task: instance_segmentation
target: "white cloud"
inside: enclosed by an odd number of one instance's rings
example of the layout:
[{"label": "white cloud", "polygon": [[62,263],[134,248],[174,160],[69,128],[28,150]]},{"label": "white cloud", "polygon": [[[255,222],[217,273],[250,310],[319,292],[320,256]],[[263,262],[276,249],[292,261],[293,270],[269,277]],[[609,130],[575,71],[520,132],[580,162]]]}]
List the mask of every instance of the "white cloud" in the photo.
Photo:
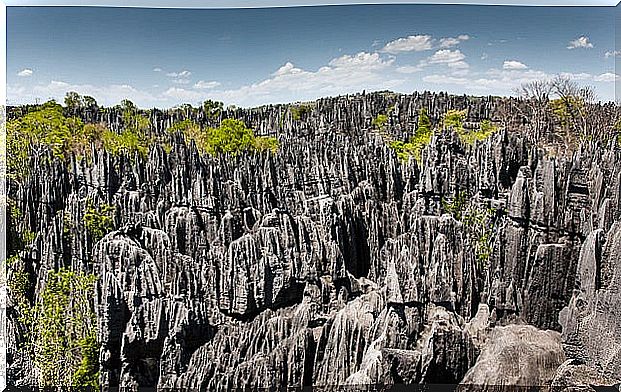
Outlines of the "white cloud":
[{"label": "white cloud", "polygon": [[212,89],[220,86],[221,85],[219,82],[215,81],[206,81],[200,80],[194,84],[194,88],[199,89]]},{"label": "white cloud", "polygon": [[399,38],[386,44],[382,50],[384,52],[392,54],[399,54],[397,53],[416,51],[414,52],[429,50],[433,47],[432,41],[432,37],[428,35],[413,35],[403,38]]},{"label": "white cloud", "polygon": [[26,68],[17,73],[18,76],[23,77],[29,77],[33,75],[33,73],[32,69]]},{"label": "white cloud", "polygon": [[394,40],[385,45],[381,51],[386,53],[395,54],[407,52],[416,52],[434,49],[434,48],[447,49],[458,45],[462,42],[470,39],[470,35],[463,34],[456,37],[446,37],[438,40],[429,35],[414,35]]},{"label": "white cloud", "polygon": [[396,68],[396,72],[404,74],[411,74],[416,73],[422,71],[423,68],[422,68],[418,66],[401,66]]},{"label": "white cloud", "polygon": [[373,53],[361,52],[355,55],[346,55],[333,59],[328,64],[335,69],[353,69],[359,71],[363,70],[364,71],[379,70],[391,65],[394,61],[394,56],[384,60],[381,58],[379,53]]},{"label": "white cloud", "polygon": [[154,67],[156,68],[153,68],[153,72],[162,72],[162,69],[158,67]]},{"label": "white cloud", "polygon": [[75,91],[82,95],[86,95],[93,96],[101,104],[109,106],[118,104],[122,99],[129,99],[142,106],[147,106],[160,104],[163,102],[161,98],[146,92],[137,89],[127,84],[119,84],[104,86],[85,85],[72,84],[62,81],[52,81],[47,84],[39,84],[28,90],[22,87],[12,85],[11,89],[7,89],[8,97],[10,101],[20,103],[33,102],[37,99],[41,100],[54,99],[61,103],[67,91]]},{"label": "white cloud", "polygon": [[165,74],[168,76],[177,78],[177,77],[181,78],[185,78],[189,77],[192,73],[191,72],[187,70],[183,70],[183,71],[176,73],[178,72],[172,72]]},{"label": "white cloud", "polygon": [[204,98],[204,94],[194,91],[175,87],[171,87],[163,93],[163,97],[175,99],[177,102],[181,101],[186,103],[200,101]]},{"label": "white cloud", "polygon": [[188,79],[179,78],[177,79],[173,79],[172,82],[176,84],[178,84],[185,85],[190,83],[190,80]]},{"label": "white cloud", "polygon": [[486,72],[477,74],[470,77],[465,77],[441,75],[436,74],[425,77],[423,81],[434,84],[455,85],[462,86],[459,88],[465,88],[466,92],[470,91],[474,93],[479,93],[483,92],[490,93],[499,93],[510,94],[513,89],[524,83],[536,80],[543,80],[548,79],[548,75],[544,72],[527,69],[528,70],[522,70],[491,69]]},{"label": "white cloud", "polygon": [[561,75],[560,76],[571,79],[576,81],[580,81],[591,80],[594,76],[588,73],[575,73],[563,72],[559,74]]},{"label": "white cloud", "polygon": [[457,37],[449,37],[440,39],[440,48],[450,48],[456,46],[462,42],[470,39],[470,36],[466,34],[462,34],[464,35],[460,35]]},{"label": "white cloud", "polygon": [[225,102],[240,105],[253,105],[259,102],[287,102],[317,98],[323,96],[358,92],[364,89],[369,90],[393,89],[404,81],[387,77],[387,72],[391,69],[395,59],[391,57],[385,58],[376,53],[361,52],[354,55],[345,55],[332,59],[328,64],[314,71],[305,70],[297,67],[292,62],[287,62],[273,73],[270,78],[235,89],[220,91],[213,91],[210,95]]},{"label": "white cloud", "polygon": [[607,58],[614,57],[621,57],[621,51],[616,50],[614,51],[608,51],[605,53],[605,57]]},{"label": "white cloud", "polygon": [[423,67],[432,64],[444,64],[451,68],[456,69],[464,69],[470,67],[464,60],[466,56],[459,50],[441,49],[443,50],[439,50],[427,59],[422,61],[419,65]]},{"label": "white cloud", "polygon": [[620,76],[613,73],[608,72],[593,77],[593,80],[597,82],[613,82],[621,80]]},{"label": "white cloud", "polygon": [[505,60],[503,64],[503,69],[508,70],[520,70],[529,69],[527,68],[529,67],[521,62],[514,60]]},{"label": "white cloud", "polygon": [[569,44],[566,49],[588,48],[593,48],[594,46],[590,41],[588,37],[586,36],[582,36],[578,38],[569,42]]}]

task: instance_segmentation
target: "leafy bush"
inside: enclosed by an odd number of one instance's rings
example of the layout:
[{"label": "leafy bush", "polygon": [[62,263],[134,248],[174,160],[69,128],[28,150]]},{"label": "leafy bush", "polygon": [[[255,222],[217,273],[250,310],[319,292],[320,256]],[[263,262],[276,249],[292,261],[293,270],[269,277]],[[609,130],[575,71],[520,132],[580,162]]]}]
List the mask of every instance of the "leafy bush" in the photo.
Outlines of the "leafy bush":
[{"label": "leafy bush", "polygon": [[254,144],[254,148],[258,151],[268,151],[272,153],[277,153],[279,146],[279,142],[277,138],[273,137],[264,137],[260,136],[255,138]]},{"label": "leafy bush", "polygon": [[292,115],[292,118],[297,121],[303,120],[307,120],[306,119],[310,113],[311,113],[312,109],[309,105],[305,105],[303,104],[301,105],[289,107]]},{"label": "leafy bush", "polygon": [[450,214],[457,220],[461,221],[462,217],[468,206],[468,201],[467,196],[465,191],[462,191],[453,198],[449,200],[442,198],[441,202],[444,211]]},{"label": "leafy bush", "polygon": [[443,210],[451,215],[457,220],[463,222],[466,238],[474,250],[477,263],[480,269],[487,269],[493,250],[492,241],[496,223],[495,214],[495,210],[488,208],[484,208],[476,205],[469,200],[465,192],[462,191],[449,201],[443,198],[442,201]]},{"label": "leafy bush", "polygon": [[83,124],[78,118],[68,118],[64,116],[62,107],[54,101],[49,101],[42,105],[40,109],[28,113],[20,118],[10,120],[7,124],[7,174],[14,178],[25,178],[29,172],[29,161],[31,156],[40,152],[43,147],[50,148],[54,157],[65,159],[67,152],[73,150],[79,138],[82,134]]},{"label": "leafy bush", "polygon": [[88,202],[86,211],[84,215],[84,222],[86,230],[91,236],[94,242],[98,241],[102,238],[114,228],[114,219],[113,214],[115,210],[115,207],[107,204],[103,204],[96,208],[92,206],[90,202]]},{"label": "leafy bush", "polygon": [[380,130],[384,130],[384,129],[388,122],[388,116],[384,114],[378,114],[373,120],[372,122],[373,126]]},{"label": "leafy bush", "polygon": [[490,136],[497,131],[497,127],[488,120],[483,120],[480,125],[480,130],[464,131],[459,135],[462,142],[467,144],[472,145],[477,141],[482,141],[486,139]]},{"label": "leafy bush", "polygon": [[137,153],[140,157],[145,158],[147,155],[151,140],[143,133],[135,129],[127,128],[118,134],[110,130],[105,130],[101,139],[104,149],[111,154],[116,156],[124,154],[130,156],[132,156]]},{"label": "leafy bush", "polygon": [[203,110],[207,118],[213,121],[219,119],[222,113],[223,107],[223,102],[210,100],[203,101]]},{"label": "leafy bush", "polygon": [[259,137],[255,136],[253,130],[246,127],[242,120],[230,119],[224,119],[219,128],[202,128],[197,124],[190,120],[184,120],[176,123],[167,129],[169,133],[180,132],[189,140],[193,140],[198,149],[201,153],[207,153],[214,156],[225,153],[236,154],[243,151],[267,151],[276,152],[279,146],[278,139],[271,137]]},{"label": "leafy bush", "polygon": [[444,129],[451,129],[455,131],[459,134],[459,133],[463,132],[463,123],[467,116],[467,110],[459,110],[451,109],[446,112],[443,117],[443,125]]},{"label": "leafy bush", "polygon": [[46,284],[42,292],[40,301],[26,313],[22,320],[29,331],[29,349],[33,352],[35,365],[39,370],[41,386],[98,386],[98,373],[96,331],[96,320],[93,310],[93,290],[96,279],[95,275],[72,271],[63,268],[57,271],[49,271]]},{"label": "leafy bush", "polygon": [[393,141],[389,142],[389,146],[397,153],[398,158],[402,161],[408,161],[411,155],[415,158],[419,165],[422,163],[422,151],[425,146],[429,144],[433,135],[432,125],[425,109],[421,108],[419,112],[417,128],[414,135],[410,138],[409,142],[397,141]]}]

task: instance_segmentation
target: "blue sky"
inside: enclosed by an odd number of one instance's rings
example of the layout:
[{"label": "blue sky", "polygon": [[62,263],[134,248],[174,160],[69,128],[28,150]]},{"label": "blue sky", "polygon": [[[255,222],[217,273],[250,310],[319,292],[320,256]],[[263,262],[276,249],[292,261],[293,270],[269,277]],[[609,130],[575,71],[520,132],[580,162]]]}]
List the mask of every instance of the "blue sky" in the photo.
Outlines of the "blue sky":
[{"label": "blue sky", "polygon": [[195,104],[206,99],[215,99],[240,106],[307,100],[330,95],[387,89],[400,92],[428,90],[481,95],[509,95],[520,83],[564,73],[594,87],[602,100],[614,100],[615,62],[615,11],[609,7],[534,7],[443,5],[351,5],[335,6],[252,9],[161,9],[82,7],[7,7],[7,98],[9,103],[21,103],[52,98],[61,100],[67,90],[92,95],[102,104],[112,105],[127,97],[142,107],[168,107],[183,103]]}]

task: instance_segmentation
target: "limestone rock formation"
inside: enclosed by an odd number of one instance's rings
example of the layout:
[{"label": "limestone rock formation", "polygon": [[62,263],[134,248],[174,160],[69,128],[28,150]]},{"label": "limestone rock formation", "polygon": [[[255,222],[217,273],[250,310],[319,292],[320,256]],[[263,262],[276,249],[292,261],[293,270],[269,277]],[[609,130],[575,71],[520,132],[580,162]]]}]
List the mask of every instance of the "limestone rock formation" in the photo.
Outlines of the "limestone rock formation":
[{"label": "limestone rock formation", "polygon": [[[54,160],[51,156],[32,160],[28,181],[9,184],[9,195],[23,214],[10,230],[16,234],[28,229],[37,235],[21,253],[22,264],[9,265],[9,276],[21,267],[31,283],[27,296],[32,303],[40,301],[49,270],[64,267],[97,275],[92,301],[96,315],[100,385],[108,387],[190,389],[209,391],[310,386],[338,389],[348,385],[440,383],[573,386],[589,383],[610,385],[621,377],[621,150],[615,142],[586,141],[570,154],[553,155],[542,148],[544,136],[530,132],[521,115],[526,107],[517,99],[461,97],[429,93],[406,95],[378,93],[319,99],[303,120],[293,118],[287,105],[227,110],[223,116],[241,119],[258,134],[277,136],[281,146],[275,154],[251,152],[217,156],[203,155],[180,135],[170,136],[170,150],[154,144],[145,158],[113,155],[94,146],[89,159]],[[426,108],[435,125],[448,109],[468,109],[468,124],[490,119],[500,126],[498,133],[468,146],[451,130],[436,133],[417,159],[402,162],[372,125],[373,117],[392,106],[386,133],[403,141],[414,134],[419,108]],[[36,363],[21,349],[24,338],[20,310],[9,294],[7,363],[9,385],[31,385],[36,382]],[[101,238],[93,238],[84,225],[86,201],[114,206],[114,229]],[[185,115],[172,111],[148,111],[153,131],[158,134]],[[110,110],[99,113],[96,118],[115,131],[123,128],[120,113]],[[467,194],[469,210],[457,211],[461,194]],[[202,125],[207,121],[201,111],[190,115]]]}]

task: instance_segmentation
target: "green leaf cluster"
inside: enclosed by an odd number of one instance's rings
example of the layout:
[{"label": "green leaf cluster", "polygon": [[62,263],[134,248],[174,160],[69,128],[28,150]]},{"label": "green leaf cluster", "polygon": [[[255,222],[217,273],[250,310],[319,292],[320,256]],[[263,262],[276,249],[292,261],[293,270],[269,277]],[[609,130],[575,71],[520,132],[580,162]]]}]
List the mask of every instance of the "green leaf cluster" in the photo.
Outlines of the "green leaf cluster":
[{"label": "green leaf cluster", "polygon": [[397,154],[398,158],[402,161],[407,162],[412,155],[415,158],[419,165],[422,163],[422,151],[426,145],[428,145],[433,135],[433,130],[431,121],[425,109],[421,108],[418,115],[417,128],[414,134],[408,142],[398,141],[393,141],[389,142],[389,147],[393,149]]},{"label": "green leaf cluster", "polygon": [[221,117],[223,109],[223,102],[210,100],[203,101],[203,110],[206,117],[212,121],[216,121]]},{"label": "green leaf cluster", "polygon": [[84,224],[87,231],[95,243],[102,238],[114,228],[114,215],[115,207],[107,204],[102,204],[97,207],[94,207],[89,200],[84,216]]},{"label": "green leaf cluster", "polygon": [[40,152],[47,147],[52,151],[54,157],[65,159],[68,152],[77,149],[84,138],[82,121],[72,117],[68,118],[64,116],[62,107],[54,101],[49,101],[42,105],[38,110],[32,111],[19,118],[11,120],[7,123],[7,133],[6,137],[7,149],[7,174],[15,178],[25,178],[29,172],[29,162],[31,156]]},{"label": "green leaf cluster", "polygon": [[451,109],[446,112],[443,117],[443,125],[444,129],[450,129],[456,131],[458,134],[464,131],[463,127],[463,123],[467,116],[467,109],[461,110]]},{"label": "green leaf cluster", "polygon": [[380,130],[384,130],[388,122],[388,116],[385,114],[379,114],[372,120],[372,125],[376,128]]},{"label": "green leaf cluster", "polygon": [[480,125],[479,130],[464,131],[459,135],[461,140],[465,143],[470,145],[474,145],[476,141],[483,141],[496,132],[498,128],[492,124],[490,120],[483,120]]},{"label": "green leaf cluster", "polygon": [[192,140],[195,144],[200,152],[216,156],[220,154],[237,154],[243,151],[268,151],[275,153],[279,147],[279,143],[277,139],[272,137],[260,137],[255,136],[253,130],[246,127],[243,121],[232,119],[226,119],[222,121],[220,126],[216,128],[203,128],[196,123],[190,120],[184,120],[176,123],[167,129],[169,133],[181,132],[188,140]]},{"label": "green leaf cluster", "polygon": [[300,104],[302,105],[295,106],[291,106],[290,108],[291,114],[293,119],[297,121],[305,121],[312,111],[312,109],[310,105]]},{"label": "green leaf cluster", "polygon": [[488,268],[493,249],[492,242],[495,224],[496,224],[495,213],[495,209],[479,207],[471,202],[463,190],[450,200],[442,199],[442,206],[444,211],[451,214],[455,219],[462,222],[464,226],[464,231],[468,240],[472,246],[474,250],[477,263],[480,269],[484,269]]},{"label": "green leaf cluster", "polygon": [[35,364],[39,371],[39,382],[42,387],[59,386],[98,386],[98,371],[99,367],[97,353],[99,349],[96,339],[96,321],[92,302],[95,279],[95,275],[63,269],[48,271],[47,281],[38,303],[24,313],[22,321],[29,331],[29,348],[32,352]]}]

